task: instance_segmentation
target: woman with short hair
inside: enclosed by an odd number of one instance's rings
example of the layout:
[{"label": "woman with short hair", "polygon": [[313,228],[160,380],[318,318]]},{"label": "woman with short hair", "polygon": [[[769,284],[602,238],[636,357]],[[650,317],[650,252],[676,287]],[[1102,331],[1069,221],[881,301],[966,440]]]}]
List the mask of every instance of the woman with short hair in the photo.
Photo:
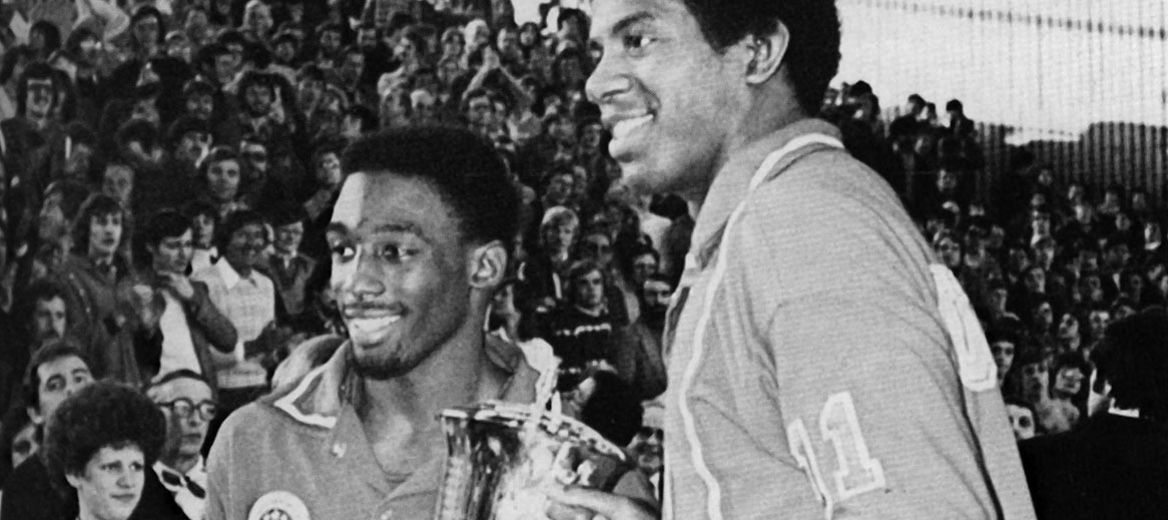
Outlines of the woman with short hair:
[{"label": "woman with short hair", "polygon": [[65,492],[76,492],[76,518],[80,520],[125,520],[131,515],[142,497],[146,475],[157,458],[166,438],[165,416],[149,399],[131,387],[113,382],[97,382],[86,387],[64,401],[48,422],[44,448],[49,473]]}]

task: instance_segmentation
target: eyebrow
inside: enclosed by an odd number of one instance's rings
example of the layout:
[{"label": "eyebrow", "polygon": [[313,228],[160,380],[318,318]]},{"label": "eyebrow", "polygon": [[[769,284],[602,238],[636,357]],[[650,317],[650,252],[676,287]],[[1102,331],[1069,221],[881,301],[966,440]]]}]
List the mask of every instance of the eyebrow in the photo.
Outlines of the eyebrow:
[{"label": "eyebrow", "polygon": [[[616,35],[625,31],[631,26],[646,21],[654,19],[654,15],[646,11],[640,11],[629,15],[621,19],[614,24],[609,32],[609,36]],[[591,41],[598,42],[595,38]]]},{"label": "eyebrow", "polygon": [[416,236],[426,242],[430,241],[429,239],[416,224],[410,223],[405,223],[395,224],[383,224],[377,225],[374,229],[374,233],[408,233]]},{"label": "eyebrow", "polygon": [[[373,233],[409,233],[417,236],[425,241],[429,242],[428,238],[417,225],[410,223],[398,224],[394,222],[389,224],[381,224],[374,227]],[[346,236],[350,235],[350,230],[348,226],[340,222],[330,222],[327,226],[325,231],[340,234]]]}]

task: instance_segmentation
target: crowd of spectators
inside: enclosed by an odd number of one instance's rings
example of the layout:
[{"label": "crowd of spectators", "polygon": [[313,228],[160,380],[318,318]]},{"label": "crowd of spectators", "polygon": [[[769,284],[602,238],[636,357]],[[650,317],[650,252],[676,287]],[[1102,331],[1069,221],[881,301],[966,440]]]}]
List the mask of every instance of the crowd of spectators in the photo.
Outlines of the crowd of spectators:
[{"label": "crowd of spectators", "polygon": [[[307,342],[312,351],[296,350],[308,338],[346,333],[328,289],[330,253],[323,237],[342,182],[341,151],[354,137],[383,128],[433,124],[464,125],[494,144],[523,193],[524,211],[509,282],[496,296],[489,320],[491,332],[518,343],[533,358],[558,356],[563,408],[631,449],[641,469],[652,475],[660,469],[660,419],[654,401],[667,387],[661,341],[670,296],[681,275],[694,221],[680,197],[640,197],[619,187],[620,168],[607,153],[607,133],[583,89],[598,52],[587,41],[589,19],[577,8],[544,8],[544,23],[515,24],[508,0],[481,6],[398,0],[355,2],[160,0],[115,5],[102,0],[5,6],[0,16],[31,21],[26,34],[4,33],[0,96],[0,374],[0,476],[7,475],[0,516],[71,519],[80,508],[106,507],[88,494],[90,458],[122,456],[125,468],[155,468],[144,488],[171,492],[185,517],[201,515],[202,455],[224,416],[321,361],[332,342]],[[1132,187],[1059,186],[1057,173],[1021,149],[986,198],[973,189],[985,166],[973,123],[956,100],[945,103],[945,125],[939,122],[936,105],[913,95],[901,116],[887,121],[872,88],[862,81],[830,92],[821,115],[841,126],[847,148],[896,187],[944,264],[954,271],[982,320],[1018,438],[1070,430],[1085,416],[1092,351],[1107,323],[1168,298],[1168,264],[1159,212],[1148,193]],[[165,413],[167,442],[159,448],[148,432],[109,431],[79,452],[43,430],[63,400],[101,378],[137,388]],[[47,509],[39,501],[71,489],[81,498]],[[104,387],[102,400],[121,391]],[[79,412],[60,410],[64,422]]]},{"label": "crowd of spectators", "polygon": [[1063,184],[1058,173],[1025,148],[1012,149],[1007,170],[994,177],[988,176],[973,121],[966,117],[959,99],[945,103],[947,124],[938,123],[936,105],[915,94],[908,98],[903,110],[885,126],[877,98],[865,82],[832,92],[823,114],[841,126],[849,149],[893,183],[941,261],[954,272],[977,312],[998,368],[1000,384],[1018,439],[1069,431],[1086,418],[1093,362],[1091,355],[1109,324],[1149,308],[1168,304],[1168,257],[1163,232],[1165,214],[1148,191],[1137,186]]}]

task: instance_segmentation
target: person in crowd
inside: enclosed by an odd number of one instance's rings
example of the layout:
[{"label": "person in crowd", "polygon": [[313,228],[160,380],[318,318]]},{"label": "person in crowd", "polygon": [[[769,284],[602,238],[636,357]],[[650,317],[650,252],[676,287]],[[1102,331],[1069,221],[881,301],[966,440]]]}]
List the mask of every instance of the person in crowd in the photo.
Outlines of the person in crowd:
[{"label": "person in crowd", "polygon": [[271,222],[275,234],[274,251],[269,257],[266,270],[270,275],[279,293],[284,307],[290,317],[297,319],[307,311],[307,299],[311,297],[306,291],[307,282],[317,267],[317,261],[301,252],[300,247],[303,239],[307,214],[303,209],[297,206],[290,206],[276,215]]},{"label": "person in crowd", "polygon": [[18,390],[22,374],[30,359],[30,355],[46,343],[64,338],[66,334],[68,320],[65,299],[65,289],[59,285],[48,280],[43,279],[32,282],[22,293],[21,298],[13,305],[13,318],[10,323],[4,323],[0,330],[6,341],[0,360],[0,406],[7,411],[14,402],[13,392]]},{"label": "person in crowd", "polygon": [[0,426],[0,446],[3,450],[0,454],[0,478],[6,481],[12,470],[37,453],[40,447],[40,440],[37,435],[37,427],[31,421],[26,411],[17,406],[9,410],[2,418],[2,426]]},{"label": "person in crowd", "polygon": [[986,336],[997,370],[998,386],[1005,391],[1007,377],[1010,373],[1019,344],[1018,336],[1013,329],[1007,326],[988,329]]},{"label": "person in crowd", "polygon": [[[663,507],[681,517],[762,516],[777,510],[796,517],[850,513],[884,516],[1005,514],[1024,518],[1033,514],[990,353],[969,302],[952,273],[939,263],[889,186],[879,176],[843,152],[838,130],[814,119],[839,60],[839,18],[833,3],[701,2],[603,0],[592,5],[592,36],[605,50],[586,87],[613,133],[609,151],[621,164],[624,183],[642,192],[675,192],[700,205],[675,319],[668,326],[671,373],[682,375],[666,406],[666,429],[689,433],[665,438],[670,487]],[[583,489],[556,492],[551,512],[567,516],[586,511],[612,519],[653,518],[655,513],[619,496]],[[806,424],[831,425],[840,416],[861,449],[867,470],[858,480],[824,480],[822,474],[838,471],[839,446]],[[787,446],[750,449],[756,436],[789,440]],[[907,430],[897,409],[911,409],[920,420]],[[839,371],[838,359],[850,359],[863,369]],[[885,385],[888,373],[900,374],[897,385]],[[874,276],[871,266],[896,266]],[[743,377],[743,370],[757,371],[759,377]]]},{"label": "person in crowd", "polygon": [[156,461],[146,474],[142,500],[136,512],[140,513],[145,509],[163,511],[174,517],[193,520],[205,518],[206,484],[206,472],[204,459],[201,451],[208,432],[208,425],[217,413],[217,404],[213,396],[212,380],[199,373],[186,369],[180,369],[166,374],[149,384],[144,393],[163,413],[166,419],[166,437]]},{"label": "person in crowd", "polygon": [[130,262],[121,250],[131,234],[125,227],[127,212],[115,198],[96,193],[84,203],[73,227],[73,252],[52,275],[52,279],[66,289],[67,314],[70,318],[68,333],[82,342],[94,373],[98,378],[111,378],[131,385],[143,382],[135,351],[146,344],[157,317],[158,300],[138,289],[139,279]]},{"label": "person in crowd", "polygon": [[141,233],[142,241],[150,261],[150,267],[142,274],[148,289],[164,300],[154,333],[162,338],[150,344],[156,348],[138,354],[146,381],[182,370],[204,375],[213,389],[217,388],[216,368],[211,349],[223,353],[233,353],[238,337],[234,324],[212,303],[207,286],[203,282],[192,281],[188,275],[193,247],[191,222],[175,210],[164,210],[151,216]]},{"label": "person in crowd", "polygon": [[342,167],[340,158],[341,150],[334,142],[318,148],[314,152],[311,164],[312,178],[298,190],[302,195],[302,206],[307,214],[303,247],[304,253],[314,258],[325,258],[328,254],[328,248],[325,239],[325,230],[331,219],[332,211],[337,202],[343,179]]},{"label": "person in crowd", "polygon": [[[627,325],[639,315],[639,306],[636,291],[629,287],[618,267],[619,262],[615,260],[616,254],[612,233],[606,230],[604,224],[585,231],[577,245],[578,250],[574,258],[592,262],[604,272],[605,283],[603,287],[603,294],[608,313],[617,327]],[[596,216],[603,219],[602,214]]]},{"label": "person in crowd", "polygon": [[232,212],[250,209],[243,199],[241,191],[242,175],[242,167],[241,162],[236,151],[226,147],[215,147],[202,162],[200,168],[200,180],[205,191],[205,199],[216,207],[218,218],[222,219]]},{"label": "person in crowd", "polygon": [[37,280],[26,289],[21,311],[25,314],[25,327],[26,335],[24,339],[13,338],[13,350],[22,349],[11,354],[19,355],[23,354],[23,362],[17,362],[17,366],[23,367],[27,361],[27,356],[47,341],[64,338],[68,327],[68,314],[65,300],[66,296],[65,288],[49,280]]},{"label": "person in crowd", "polygon": [[[541,337],[545,338],[552,346],[555,354],[562,360],[561,369],[569,376],[579,376],[591,367],[602,364],[610,366],[615,362],[613,334],[618,325],[609,311],[604,289],[606,285],[607,274],[597,263],[581,259],[570,267],[566,278],[568,285],[566,289],[568,296],[565,302],[547,317]],[[570,388],[575,380],[571,377],[562,377],[562,386]]]},{"label": "person in crowd", "polygon": [[1022,441],[1034,438],[1036,435],[1036,426],[1035,413],[1032,406],[1024,402],[1011,398],[1007,398],[1005,402],[1011,426],[1018,441]]},{"label": "person in crowd", "polygon": [[1093,379],[1098,381],[1108,402],[1079,429],[1063,434],[1039,437],[1022,443],[1021,452],[1029,486],[1040,519],[1136,518],[1156,516],[1168,506],[1168,497],[1161,491],[1168,480],[1168,451],[1163,434],[1163,421],[1168,411],[1168,401],[1164,400],[1165,376],[1168,372],[1168,315],[1163,308],[1152,308],[1107,326],[1103,342],[1093,354],[1096,370]]},{"label": "person in crowd", "polygon": [[249,135],[240,142],[241,173],[240,197],[246,207],[252,208],[266,215],[274,215],[282,205],[287,205],[294,195],[283,182],[285,175],[277,175],[274,170],[278,168],[266,145],[254,136]]},{"label": "person in crowd", "polygon": [[[36,439],[42,443],[46,424],[65,400],[96,380],[79,346],[71,340],[63,339],[46,343],[32,355],[21,386],[23,402],[29,418],[36,427]],[[68,518],[69,504],[62,500],[51,479],[45,454],[42,450],[15,467],[4,486],[4,499],[0,503],[0,517],[36,520],[58,520]]]},{"label": "person in crowd", "polygon": [[1051,398],[1069,402],[1078,410],[1080,419],[1085,417],[1088,391],[1087,380],[1090,374],[1091,367],[1086,359],[1078,353],[1071,352],[1056,356],[1050,372],[1052,380],[1050,390]]},{"label": "person in crowd", "polygon": [[518,194],[491,147],[465,131],[435,128],[392,131],[363,138],[348,149],[343,163],[349,172],[328,231],[332,255],[332,284],[349,332],[349,340],[321,368],[314,370],[293,388],[246,407],[226,420],[209,457],[209,520],[242,517],[248,511],[267,511],[291,503],[324,516],[431,516],[435,505],[446,447],[433,416],[445,408],[494,397],[517,402],[533,402],[536,373],[513,345],[486,339],[484,325],[488,303],[506,275],[510,245],[517,233]]},{"label": "person in crowd", "polygon": [[1028,404],[1034,409],[1037,433],[1050,434],[1068,431],[1080,420],[1079,410],[1069,400],[1052,397],[1050,377],[1051,363],[1048,356],[1035,344],[1017,354],[1015,361],[1020,375],[1019,396],[1022,401]]},{"label": "person in crowd", "polygon": [[190,280],[206,284],[210,301],[232,324],[238,336],[229,355],[221,356],[212,350],[212,359],[219,367],[216,372],[219,399],[226,414],[256,398],[267,390],[268,378],[268,364],[289,339],[291,333],[284,325],[284,310],[272,279],[260,271],[266,264],[264,251],[269,245],[265,218],[249,209],[230,213],[216,232],[216,247],[223,255],[216,263],[192,274]]},{"label": "person in crowd", "polygon": [[219,255],[214,243],[215,231],[218,221],[218,209],[213,205],[205,201],[196,200],[190,202],[183,207],[182,214],[189,220],[192,232],[193,250],[191,260],[191,272],[196,272],[203,268],[208,267],[217,260]]},{"label": "person in crowd", "polygon": [[619,331],[613,341],[614,345],[615,369],[625,382],[631,385],[641,401],[652,399],[662,394],[666,390],[667,376],[663,357],[662,338],[664,333],[666,312],[674,286],[667,277],[654,273],[646,276],[641,284],[640,301],[640,314],[634,322]]},{"label": "person in crowd", "polygon": [[43,448],[48,472],[55,486],[68,490],[70,512],[78,518],[100,520],[128,520],[135,512],[149,518],[176,519],[183,517],[138,511],[145,483],[145,474],[156,461],[166,437],[164,416],[153,403],[136,389],[116,382],[100,381],[82,389],[61,403],[48,424]]},{"label": "person in crowd", "polygon": [[562,206],[554,206],[548,208],[543,214],[538,230],[540,245],[539,253],[529,258],[518,270],[520,283],[519,291],[523,301],[528,303],[522,308],[526,312],[551,312],[566,296],[566,275],[571,262],[570,253],[573,249],[580,224],[576,212]]},{"label": "person in crowd", "polygon": [[173,208],[180,207],[189,201],[191,194],[197,191],[199,184],[196,180],[198,176],[200,161],[204,159],[210,151],[212,139],[210,123],[195,116],[185,115],[177,118],[166,131],[165,151],[161,168],[151,174],[135,177],[137,193],[134,202],[135,214],[143,216],[148,216],[164,208]]}]

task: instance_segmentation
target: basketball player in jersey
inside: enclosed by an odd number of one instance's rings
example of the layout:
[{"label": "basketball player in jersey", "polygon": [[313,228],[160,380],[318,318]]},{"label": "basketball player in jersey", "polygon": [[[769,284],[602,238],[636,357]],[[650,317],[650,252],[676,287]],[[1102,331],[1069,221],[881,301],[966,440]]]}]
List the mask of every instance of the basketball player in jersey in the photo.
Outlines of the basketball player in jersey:
[{"label": "basketball player in jersey", "polygon": [[517,227],[518,195],[493,147],[468,131],[438,128],[403,128],[362,138],[349,147],[343,162],[348,171],[326,235],[331,253],[331,285],[349,332],[331,359],[290,386],[236,411],[224,423],[209,455],[207,520],[394,518],[433,518],[446,456],[445,436],[436,417],[443,409],[496,399],[520,403],[533,403],[538,375],[517,347],[483,333],[488,306],[504,277]]},{"label": "basketball player in jersey", "polygon": [[[591,38],[603,47],[603,57],[586,85],[613,135],[609,150],[622,166],[625,184],[641,192],[682,194],[690,202],[697,219],[686,268],[670,308],[664,342],[669,355],[663,517],[692,519],[831,518],[1033,518],[1034,514],[1004,406],[996,388],[996,369],[982,330],[961,288],[924,241],[887,183],[841,148],[839,130],[815,117],[839,62],[840,24],[832,0],[595,0]],[[616,520],[654,517],[658,514],[608,494],[573,489],[554,494],[553,516],[590,513]]]}]

